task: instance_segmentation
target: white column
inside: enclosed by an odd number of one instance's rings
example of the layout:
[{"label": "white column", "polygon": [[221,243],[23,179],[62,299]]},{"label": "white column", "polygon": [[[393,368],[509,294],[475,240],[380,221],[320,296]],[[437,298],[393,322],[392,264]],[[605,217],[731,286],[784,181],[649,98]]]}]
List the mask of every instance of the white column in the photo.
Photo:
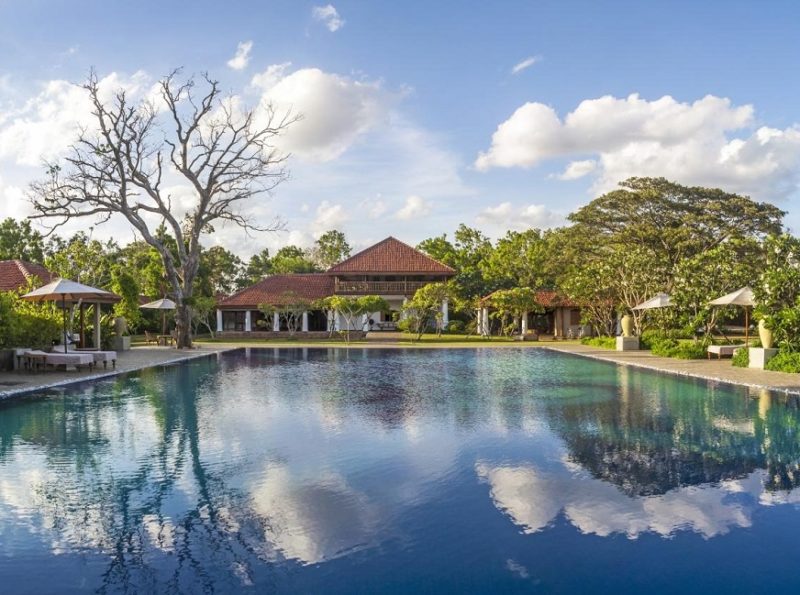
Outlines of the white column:
[{"label": "white column", "polygon": [[302,332],[308,332],[309,328],[308,327],[308,313],[309,312],[305,311],[302,314],[302,326],[301,328]]},{"label": "white column", "polygon": [[97,350],[101,348],[101,307],[99,303],[94,304],[94,346]]},{"label": "white column", "polygon": [[244,327],[245,332],[251,332],[252,330],[252,323],[251,312],[252,311],[248,310],[245,313],[245,329]]},{"label": "white column", "polygon": [[280,331],[280,318],[278,312],[274,312],[273,315],[273,331],[277,332]]},{"label": "white column", "polygon": [[441,309],[442,313],[442,325],[445,330],[449,323],[449,304],[448,299],[444,299],[442,303]]},{"label": "white column", "polygon": [[521,333],[523,336],[527,333],[528,329],[528,312],[524,312],[522,315],[521,322]]},{"label": "white column", "polygon": [[329,333],[334,329],[336,312],[333,310],[327,310],[326,313],[326,329]]},{"label": "white column", "polygon": [[222,332],[223,330],[223,317],[221,309],[217,309],[216,312],[216,331],[218,332]]},{"label": "white column", "polygon": [[364,314],[362,315],[361,324],[361,328],[356,330],[363,330],[367,329],[368,321],[370,315],[368,314]]},{"label": "white column", "polygon": [[488,308],[485,307],[481,309],[482,333],[483,336],[489,336],[490,334],[489,317],[489,313]]}]

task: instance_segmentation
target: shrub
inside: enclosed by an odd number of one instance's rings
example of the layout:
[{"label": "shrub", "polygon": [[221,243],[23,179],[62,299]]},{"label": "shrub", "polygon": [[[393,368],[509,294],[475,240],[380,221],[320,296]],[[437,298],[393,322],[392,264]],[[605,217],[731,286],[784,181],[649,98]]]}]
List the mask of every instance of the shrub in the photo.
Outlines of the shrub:
[{"label": "shrub", "polygon": [[781,351],[766,363],[765,369],[775,371],[794,373],[800,372],[800,352],[789,352]]},{"label": "shrub", "polygon": [[749,351],[747,348],[743,348],[736,351],[732,359],[732,365],[735,367],[747,368],[749,365]]},{"label": "shrub", "polygon": [[600,336],[598,337],[585,337],[581,339],[581,344],[586,345],[602,348],[609,349],[616,349],[616,337]]},{"label": "shrub", "polygon": [[447,333],[462,334],[465,329],[465,325],[463,321],[457,320],[453,320],[448,323],[446,330]]},{"label": "shrub", "polygon": [[654,355],[682,359],[701,359],[707,357],[706,352],[707,346],[704,342],[685,340],[681,341],[671,338],[663,338],[659,339],[654,339],[651,345],[651,351]]}]

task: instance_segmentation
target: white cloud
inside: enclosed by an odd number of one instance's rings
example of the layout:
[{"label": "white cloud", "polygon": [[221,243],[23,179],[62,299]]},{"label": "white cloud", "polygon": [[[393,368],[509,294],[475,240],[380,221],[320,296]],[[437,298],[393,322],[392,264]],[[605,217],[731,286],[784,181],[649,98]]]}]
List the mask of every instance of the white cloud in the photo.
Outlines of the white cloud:
[{"label": "white cloud", "polygon": [[521,61],[514,66],[511,71],[511,74],[516,75],[532,66],[541,60],[541,58],[537,56],[531,56]]},{"label": "white cloud", "polygon": [[362,135],[387,119],[391,96],[383,91],[379,83],[356,81],[346,77],[324,72],[316,68],[301,69],[285,76],[288,64],[272,65],[263,73],[253,78],[252,84],[264,90],[260,105],[264,111],[269,105],[280,115],[290,112],[302,118],[292,124],[280,140],[281,147],[305,159],[316,161],[327,161],[339,157]]},{"label": "white cloud", "polygon": [[338,228],[344,223],[349,220],[349,216],[344,206],[340,204],[333,204],[324,199],[318,206],[316,210],[316,216],[311,225],[311,229],[315,235],[320,235],[326,231]]},{"label": "white cloud", "polygon": [[418,219],[430,213],[431,205],[418,195],[412,195],[407,198],[403,207],[396,212],[395,216],[397,219],[406,220]]},{"label": "white cloud", "polygon": [[728,533],[733,528],[751,526],[753,505],[747,506],[730,496],[751,489],[756,495],[764,489],[760,486],[763,472],[757,471],[742,480],[721,481],[719,485],[710,484],[677,488],[660,495],[641,497],[628,497],[614,485],[580,474],[567,473],[564,469],[544,471],[530,465],[508,466],[494,466],[481,462],[476,465],[477,476],[490,485],[492,499],[496,507],[505,514],[526,533],[534,533],[549,527],[563,511],[565,519],[583,533],[604,536],[622,534],[633,540],[648,531],[667,538],[677,531],[692,530],[707,539]]},{"label": "white cloud", "polygon": [[[516,110],[509,119],[499,125],[493,136],[490,148],[478,156],[475,165],[480,171],[496,167],[531,167],[553,158],[595,155],[597,179],[593,190],[605,190],[631,175],[663,176],[685,183],[722,186],[730,190],[753,194],[766,199],[781,198],[795,191],[800,180],[800,127],[794,126],[782,130],[765,127],[755,128],[754,108],[750,105],[735,106],[727,99],[709,95],[692,103],[680,102],[668,96],[650,102],[633,93],[626,98],[604,97],[584,101],[562,119],[552,107],[539,103],[526,103]],[[588,159],[561,174],[565,180],[587,170]]]},{"label": "white cloud", "polygon": [[550,210],[544,205],[531,204],[526,206],[520,207],[513,206],[511,202],[504,202],[492,207],[487,207],[476,218],[477,223],[496,227],[504,230],[509,229],[518,230],[532,228],[545,229],[562,224],[564,220],[563,216]]},{"label": "white cloud", "polygon": [[329,4],[324,6],[314,6],[312,10],[312,17],[316,20],[322,22],[331,32],[335,32],[343,26],[345,22],[340,16],[336,8],[333,5]]},{"label": "white cloud", "polygon": [[[57,158],[74,142],[80,129],[94,127],[94,119],[91,113],[91,107],[86,91],[79,86],[63,80],[53,80],[46,83],[38,94],[24,103],[21,107],[0,114],[0,158],[13,159],[17,164],[37,166],[44,160]],[[99,81],[101,99],[107,101],[111,99],[114,92],[121,88],[134,97],[149,90],[149,76],[140,70],[129,78],[113,72]]]},{"label": "white cloud", "polygon": [[253,41],[245,41],[239,43],[234,57],[227,61],[227,66],[234,70],[243,70],[248,64],[250,59],[250,55],[253,45]]},{"label": "white cloud", "polygon": [[359,206],[367,213],[368,218],[373,220],[378,219],[387,212],[388,206],[385,201],[381,200],[380,197],[362,202]]},{"label": "white cloud", "polygon": [[589,160],[582,160],[570,162],[562,173],[556,177],[565,181],[578,179],[587,175],[595,171],[598,165],[596,161],[591,159]]}]

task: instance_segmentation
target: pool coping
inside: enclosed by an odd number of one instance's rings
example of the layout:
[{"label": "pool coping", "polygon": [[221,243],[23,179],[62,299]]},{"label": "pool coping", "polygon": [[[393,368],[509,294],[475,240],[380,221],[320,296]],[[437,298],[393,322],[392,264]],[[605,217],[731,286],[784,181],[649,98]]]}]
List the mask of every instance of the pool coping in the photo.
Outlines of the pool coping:
[{"label": "pool coping", "polygon": [[175,358],[159,362],[150,362],[123,369],[118,369],[71,378],[61,379],[56,381],[6,390],[0,390],[0,401],[21,397],[42,391],[88,382],[106,379],[151,368],[162,368],[205,357],[209,357],[239,349],[234,347],[222,347],[217,349],[200,352],[187,353]]}]

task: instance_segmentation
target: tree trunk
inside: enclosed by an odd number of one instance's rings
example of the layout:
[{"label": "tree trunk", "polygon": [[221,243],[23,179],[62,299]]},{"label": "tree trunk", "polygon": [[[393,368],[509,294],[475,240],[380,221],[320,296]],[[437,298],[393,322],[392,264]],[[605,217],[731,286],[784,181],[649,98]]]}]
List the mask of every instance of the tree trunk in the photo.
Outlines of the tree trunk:
[{"label": "tree trunk", "polygon": [[192,340],[191,323],[191,307],[182,300],[176,305],[176,346],[178,349],[193,348]]}]

